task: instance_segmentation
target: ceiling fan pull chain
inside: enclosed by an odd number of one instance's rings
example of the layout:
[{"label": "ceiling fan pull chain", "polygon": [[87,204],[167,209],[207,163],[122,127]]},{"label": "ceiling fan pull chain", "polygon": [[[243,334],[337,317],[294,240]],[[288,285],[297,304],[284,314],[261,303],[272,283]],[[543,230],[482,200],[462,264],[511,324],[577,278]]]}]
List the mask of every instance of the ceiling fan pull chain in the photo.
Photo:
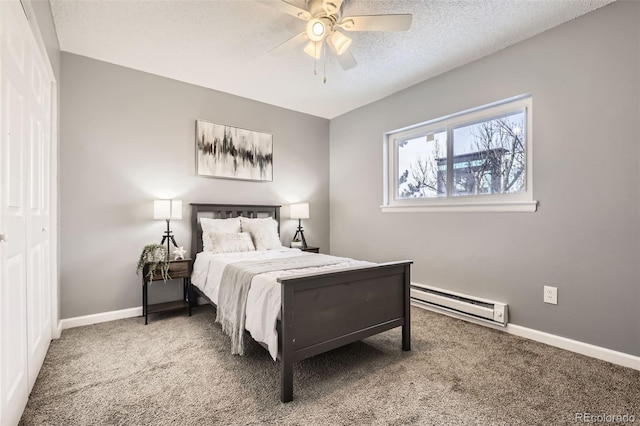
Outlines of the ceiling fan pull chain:
[{"label": "ceiling fan pull chain", "polygon": [[326,51],[328,46],[326,44],[326,37],[323,41],[323,44],[325,44],[323,51],[323,75],[324,79],[323,84],[326,84],[327,79],[326,76]]},{"label": "ceiling fan pull chain", "polygon": [[314,76],[317,75],[317,56],[318,58],[317,51],[317,43],[314,43]]}]

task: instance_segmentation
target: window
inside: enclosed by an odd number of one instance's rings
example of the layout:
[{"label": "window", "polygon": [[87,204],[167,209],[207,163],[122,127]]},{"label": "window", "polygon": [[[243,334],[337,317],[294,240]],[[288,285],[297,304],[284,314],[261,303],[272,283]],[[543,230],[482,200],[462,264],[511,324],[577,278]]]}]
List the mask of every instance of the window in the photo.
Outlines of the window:
[{"label": "window", "polygon": [[532,199],[531,146],[531,97],[523,96],[430,121],[426,123],[387,133],[385,137],[385,188],[383,212],[403,211],[535,211],[537,203]]}]

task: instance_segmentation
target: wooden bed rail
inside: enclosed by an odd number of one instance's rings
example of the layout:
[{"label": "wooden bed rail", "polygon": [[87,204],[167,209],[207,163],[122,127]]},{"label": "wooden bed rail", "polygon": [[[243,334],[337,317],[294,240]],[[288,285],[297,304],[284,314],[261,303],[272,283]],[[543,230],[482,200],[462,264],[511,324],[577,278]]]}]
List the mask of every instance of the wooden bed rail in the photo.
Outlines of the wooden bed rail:
[{"label": "wooden bed rail", "polygon": [[322,273],[280,278],[282,303],[280,336],[281,344],[279,355],[281,363],[281,401],[286,402],[293,400],[293,363],[298,361],[400,326],[402,327],[402,349],[408,352],[411,348],[410,337],[410,267],[413,261],[399,261],[358,268]]}]

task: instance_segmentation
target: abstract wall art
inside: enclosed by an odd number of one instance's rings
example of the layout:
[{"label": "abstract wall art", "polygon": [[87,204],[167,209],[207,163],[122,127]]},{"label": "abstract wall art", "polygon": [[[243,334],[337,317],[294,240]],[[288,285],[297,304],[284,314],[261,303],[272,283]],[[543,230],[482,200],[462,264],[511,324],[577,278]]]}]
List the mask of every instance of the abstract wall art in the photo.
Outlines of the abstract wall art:
[{"label": "abstract wall art", "polygon": [[200,120],[196,120],[196,160],[197,174],[201,176],[258,181],[273,181],[273,135]]}]

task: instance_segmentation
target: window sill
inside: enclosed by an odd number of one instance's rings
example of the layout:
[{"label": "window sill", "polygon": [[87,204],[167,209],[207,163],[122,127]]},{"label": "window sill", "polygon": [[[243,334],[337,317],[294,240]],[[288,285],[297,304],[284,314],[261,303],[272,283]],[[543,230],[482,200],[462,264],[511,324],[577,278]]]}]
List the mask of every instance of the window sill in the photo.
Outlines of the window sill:
[{"label": "window sill", "polygon": [[384,205],[380,206],[382,213],[409,213],[432,212],[452,213],[455,212],[509,212],[532,213],[537,210],[537,201],[519,201],[515,202],[490,202],[446,203],[436,203],[429,205]]}]

